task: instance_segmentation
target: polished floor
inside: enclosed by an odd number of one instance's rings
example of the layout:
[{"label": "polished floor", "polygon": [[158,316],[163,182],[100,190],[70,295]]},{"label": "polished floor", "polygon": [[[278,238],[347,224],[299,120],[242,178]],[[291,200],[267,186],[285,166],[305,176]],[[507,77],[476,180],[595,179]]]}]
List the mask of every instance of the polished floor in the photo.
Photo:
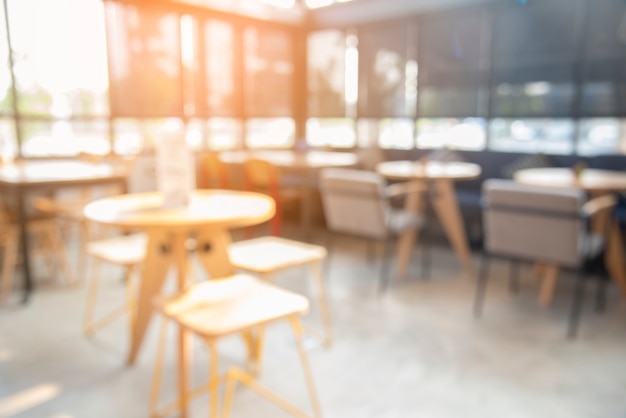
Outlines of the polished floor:
[{"label": "polished floor", "polygon": [[[483,319],[475,320],[471,313],[474,279],[462,273],[459,264],[446,245],[434,246],[431,278],[420,278],[419,250],[415,252],[410,278],[395,281],[383,297],[377,293],[378,264],[359,240],[337,239],[327,278],[336,338],[332,348],[312,347],[309,353],[325,417],[344,418],[468,417],[485,418],[522,417],[545,418],[626,418],[626,304],[611,287],[605,314],[593,311],[593,287],[588,287],[589,293],[578,339],[570,342],[565,337],[565,327],[571,299],[571,282],[562,280],[552,309],[540,309],[536,299],[538,285],[525,268],[520,293],[512,294],[507,287],[507,265],[501,261],[494,264]],[[126,322],[120,321],[89,339],[83,336],[81,326],[85,297],[85,287],[67,288],[57,283],[41,281],[30,305],[21,306],[14,302],[0,308],[0,417],[45,418],[79,418],[146,417],[158,325],[154,320],[137,364],[128,368],[124,363],[128,340]],[[289,327],[277,324],[268,331],[262,383],[306,409],[309,405]],[[240,388],[235,396],[234,417],[277,418],[288,415],[245,388]],[[101,306],[114,306],[122,300],[124,288],[118,271],[111,269],[101,291]],[[242,362],[243,348],[240,339],[233,337],[221,342],[222,368]],[[165,403],[175,395],[174,335],[171,331],[163,394]],[[279,275],[278,283],[296,291],[309,292],[306,268]],[[199,384],[206,378],[208,370],[207,352],[199,341],[194,347],[193,378]],[[208,416],[208,399],[204,395],[192,401],[192,417]],[[315,326],[316,309],[306,321]]]}]

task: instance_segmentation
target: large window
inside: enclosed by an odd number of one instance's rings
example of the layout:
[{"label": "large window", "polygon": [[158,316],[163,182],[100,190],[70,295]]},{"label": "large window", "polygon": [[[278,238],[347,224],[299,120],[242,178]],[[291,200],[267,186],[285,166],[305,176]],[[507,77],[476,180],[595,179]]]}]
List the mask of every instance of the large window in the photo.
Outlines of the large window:
[{"label": "large window", "polygon": [[497,118],[490,121],[490,149],[498,151],[507,151],[533,153],[558,154],[571,154],[574,150],[574,140],[575,124],[572,119],[505,119]]},{"label": "large window", "polygon": [[619,153],[626,154],[626,120],[614,118],[593,118],[591,119],[583,119],[579,125],[579,136],[578,140],[577,153],[581,155],[591,155],[614,154]]},{"label": "large window", "polygon": [[626,116],[626,2],[619,0],[596,0],[587,3],[585,11],[588,18],[584,56],[583,73],[584,81],[582,93],[581,112],[584,116]]},{"label": "large window", "polygon": [[245,101],[246,105],[245,110],[247,116],[258,117],[279,117],[292,116],[293,110],[293,40],[288,32],[269,29],[260,29],[253,27],[247,27],[244,33],[245,83],[246,94]]},{"label": "large window", "polygon": [[481,150],[485,148],[486,144],[486,123],[484,118],[433,118],[431,119],[420,119],[417,123],[417,146],[420,148],[446,148],[464,150]]},{"label": "large window", "polygon": [[453,13],[431,16],[423,19],[420,25],[419,96],[419,117],[433,118],[448,117],[471,117],[486,116],[488,95],[487,86],[489,59],[489,46],[488,15],[480,10],[471,12]]},{"label": "large window", "polygon": [[576,24],[578,16],[582,13],[582,0],[545,0],[523,4],[496,7],[493,26],[492,71],[492,115],[499,117],[569,117],[574,115],[576,44],[579,28]]},{"label": "large window", "polygon": [[375,118],[400,117],[415,117],[417,88],[416,39],[415,26],[409,22],[399,22],[394,24],[366,27],[358,30],[359,70],[358,107],[358,117]]},{"label": "large window", "polygon": [[307,83],[308,89],[306,135],[307,145],[314,147],[324,147],[351,148],[357,144],[354,120],[346,117],[355,115],[356,95],[355,83],[358,76],[358,65],[356,51],[356,37],[339,30],[324,30],[309,34],[307,38]]},{"label": "large window", "polygon": [[109,59],[111,71],[111,111],[114,116],[131,117],[170,117],[183,115],[183,103],[182,78],[180,62],[180,15],[159,9],[107,2],[108,41],[109,45]]}]

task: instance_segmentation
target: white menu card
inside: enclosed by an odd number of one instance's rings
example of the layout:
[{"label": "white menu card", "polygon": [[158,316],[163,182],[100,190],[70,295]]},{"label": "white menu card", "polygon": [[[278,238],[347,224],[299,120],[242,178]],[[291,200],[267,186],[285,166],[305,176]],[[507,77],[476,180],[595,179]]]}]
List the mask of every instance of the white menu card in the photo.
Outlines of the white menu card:
[{"label": "white menu card", "polygon": [[195,186],[195,176],[194,161],[192,153],[186,142],[184,134],[184,128],[177,126],[166,126],[162,131],[156,140],[156,169],[158,190],[164,195],[163,207],[168,208],[176,208],[188,205],[191,193]]}]

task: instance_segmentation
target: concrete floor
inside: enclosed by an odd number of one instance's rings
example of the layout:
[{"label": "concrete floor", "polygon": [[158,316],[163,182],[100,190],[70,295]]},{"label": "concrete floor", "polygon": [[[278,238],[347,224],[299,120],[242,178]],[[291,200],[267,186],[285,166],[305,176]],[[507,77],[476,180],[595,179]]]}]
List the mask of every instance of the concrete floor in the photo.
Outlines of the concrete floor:
[{"label": "concrete floor", "polygon": [[[365,244],[351,239],[337,239],[327,280],[336,337],[331,349],[313,348],[309,352],[325,418],[461,417],[606,418],[626,417],[626,305],[611,286],[606,313],[600,315],[592,310],[593,289],[591,285],[578,339],[572,342],[564,338],[571,297],[571,282],[562,280],[552,309],[539,309],[536,298],[538,286],[526,267],[519,295],[508,292],[506,263],[494,262],[483,319],[475,320],[471,313],[475,280],[461,273],[460,266],[447,246],[436,246],[433,252],[433,272],[428,280],[419,277],[419,251],[415,255],[410,279],[396,280],[385,296],[377,295],[378,264],[367,259]],[[137,364],[128,368],[124,363],[128,341],[126,324],[122,319],[90,339],[83,337],[81,325],[86,287],[68,288],[55,283],[40,283],[31,303],[23,307],[14,302],[0,309],[0,417],[92,418],[146,417],[158,325],[153,321]],[[307,409],[308,401],[289,327],[277,323],[268,333],[262,383]],[[235,396],[234,417],[277,418],[289,416],[247,389],[240,388]],[[119,271],[111,269],[101,292],[100,307],[118,305],[124,293]],[[240,364],[244,353],[240,339],[233,337],[220,343],[223,371],[231,364]],[[175,396],[174,332],[170,332],[170,347],[165,372],[164,402]],[[279,284],[297,291],[309,292],[306,270],[296,269],[277,277]],[[200,342],[194,346],[194,380],[199,383],[206,379],[208,368],[207,351]],[[192,402],[192,417],[208,416],[208,396],[201,396]],[[317,312],[314,308],[307,321],[315,326]]]}]

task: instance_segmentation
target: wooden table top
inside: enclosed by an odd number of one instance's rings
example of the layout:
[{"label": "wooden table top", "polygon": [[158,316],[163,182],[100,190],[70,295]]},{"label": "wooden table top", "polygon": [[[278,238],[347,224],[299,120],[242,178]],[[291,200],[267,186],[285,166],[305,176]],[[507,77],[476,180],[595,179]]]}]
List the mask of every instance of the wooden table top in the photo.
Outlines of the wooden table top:
[{"label": "wooden table top", "polygon": [[202,226],[210,226],[226,228],[244,227],[261,223],[271,218],[275,211],[275,204],[272,198],[263,194],[248,192],[220,190],[197,190],[192,193],[189,205],[181,208],[163,208],[163,196],[159,193],[150,193],[128,194],[101,199],[90,203],[86,206],[83,212],[86,218],[95,222],[107,225],[133,229],[174,229],[181,230],[192,229]]},{"label": "wooden table top", "polygon": [[0,185],[11,186],[35,186],[58,185],[90,183],[107,180],[124,180],[127,176],[127,172],[123,168],[101,163],[97,164],[72,160],[56,160],[54,161],[22,161],[7,165],[0,166]]},{"label": "wooden table top", "polygon": [[301,153],[290,150],[249,150],[245,151],[227,151],[220,153],[219,157],[224,163],[233,164],[243,164],[247,159],[254,158],[265,160],[279,167],[286,168],[299,168],[303,169],[310,168],[339,167],[346,167],[355,166],[358,162],[358,158],[355,153],[345,152],[311,151],[305,153]]},{"label": "wooden table top", "polygon": [[427,179],[437,179],[468,180],[478,178],[481,172],[480,166],[476,164],[464,162],[442,162],[430,161],[424,165],[421,161],[388,161],[377,164],[376,171],[387,179],[398,180]]},{"label": "wooden table top", "polygon": [[585,169],[579,178],[576,178],[573,170],[569,168],[551,168],[537,168],[520,170],[514,173],[514,179],[518,182],[526,185],[548,187],[562,188],[571,187],[580,188],[586,191],[597,191],[616,192],[626,190],[626,172],[595,169]]}]

